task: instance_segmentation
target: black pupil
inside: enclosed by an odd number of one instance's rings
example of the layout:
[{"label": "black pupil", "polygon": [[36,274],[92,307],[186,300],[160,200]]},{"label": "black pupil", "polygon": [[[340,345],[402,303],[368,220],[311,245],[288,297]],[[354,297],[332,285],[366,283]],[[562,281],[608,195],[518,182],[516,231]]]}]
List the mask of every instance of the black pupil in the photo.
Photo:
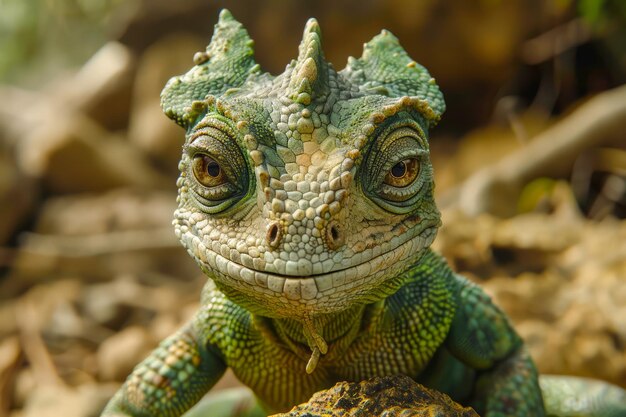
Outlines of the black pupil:
[{"label": "black pupil", "polygon": [[395,177],[401,177],[405,175],[407,170],[406,164],[403,160],[392,167],[391,172],[391,174]]},{"label": "black pupil", "polygon": [[219,176],[220,172],[220,168],[219,164],[214,161],[210,161],[207,165],[207,166],[206,170],[209,176],[214,177],[215,177]]}]

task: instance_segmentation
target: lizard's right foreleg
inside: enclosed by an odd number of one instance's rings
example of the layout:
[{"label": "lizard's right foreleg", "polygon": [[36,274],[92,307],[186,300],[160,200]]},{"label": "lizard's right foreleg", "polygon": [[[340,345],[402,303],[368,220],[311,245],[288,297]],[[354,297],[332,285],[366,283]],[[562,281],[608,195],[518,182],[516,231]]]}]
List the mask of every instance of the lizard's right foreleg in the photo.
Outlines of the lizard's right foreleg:
[{"label": "lizard's right foreleg", "polygon": [[201,399],[204,394],[215,384],[225,371],[226,365],[212,349],[207,347],[203,341],[198,339],[193,323],[189,323],[179,331],[162,342],[147,358],[137,365],[122,387],[109,402],[102,413],[102,417],[124,416],[141,417],[157,416],[164,417],[179,417]]}]

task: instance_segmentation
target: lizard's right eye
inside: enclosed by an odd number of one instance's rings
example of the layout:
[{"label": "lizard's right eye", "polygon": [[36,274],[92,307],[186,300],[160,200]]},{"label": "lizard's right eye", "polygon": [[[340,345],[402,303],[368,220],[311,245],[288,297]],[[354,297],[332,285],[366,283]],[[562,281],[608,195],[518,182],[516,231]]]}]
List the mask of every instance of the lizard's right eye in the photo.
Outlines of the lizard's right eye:
[{"label": "lizard's right eye", "polygon": [[199,209],[210,214],[217,214],[223,212],[245,198],[251,189],[248,165],[244,155],[234,139],[235,135],[229,124],[214,118],[209,126],[202,126],[184,147],[185,158],[187,162],[180,166],[184,167],[184,176],[193,201]]},{"label": "lizard's right eye", "polygon": [[227,180],[226,176],[219,163],[209,156],[205,154],[199,154],[194,156],[192,164],[192,169],[195,177],[199,183],[207,187],[215,187],[224,184]]}]

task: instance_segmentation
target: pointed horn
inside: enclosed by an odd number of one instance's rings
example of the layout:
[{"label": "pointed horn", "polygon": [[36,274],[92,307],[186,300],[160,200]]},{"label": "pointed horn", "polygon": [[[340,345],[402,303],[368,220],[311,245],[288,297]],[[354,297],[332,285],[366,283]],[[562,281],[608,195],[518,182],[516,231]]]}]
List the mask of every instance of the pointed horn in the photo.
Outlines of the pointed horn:
[{"label": "pointed horn", "polygon": [[228,10],[222,9],[210,43],[207,47],[205,52],[199,52],[194,57],[195,66],[189,71],[181,76],[174,77],[169,80],[161,94],[161,105],[165,114],[178,124],[186,128],[194,124],[200,114],[206,111],[207,105],[202,102],[212,95],[219,95],[231,88],[239,87],[247,80],[250,75],[259,73],[260,69],[254,60],[253,42],[245,29],[232,15]]},{"label": "pointed horn", "polygon": [[318,22],[314,19],[309,19],[305,27],[302,40],[299,47],[299,55],[294,65],[287,90],[288,94],[292,99],[306,102],[303,104],[308,104],[312,98],[326,94],[328,91],[328,64],[325,60],[321,43],[321,32]]},{"label": "pointed horn", "polygon": [[340,73],[355,84],[363,86],[368,89],[375,90],[380,94],[392,97],[410,96],[418,99],[426,105],[422,112],[432,126],[436,124],[445,110],[445,103],[442,94],[435,81],[424,67],[412,60],[399,43],[398,39],[388,31],[384,30],[364,46],[362,57],[358,59],[350,58],[346,67]]}]

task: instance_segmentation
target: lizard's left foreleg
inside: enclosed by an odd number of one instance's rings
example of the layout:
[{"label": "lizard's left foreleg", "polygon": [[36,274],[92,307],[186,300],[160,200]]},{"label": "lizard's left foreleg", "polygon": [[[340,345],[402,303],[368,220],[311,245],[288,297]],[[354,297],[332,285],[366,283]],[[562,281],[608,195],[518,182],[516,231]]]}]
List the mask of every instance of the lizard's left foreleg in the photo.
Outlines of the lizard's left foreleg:
[{"label": "lizard's left foreleg", "polygon": [[446,344],[451,353],[469,367],[477,371],[476,379],[471,403],[482,416],[489,417],[540,417],[545,415],[542,397],[535,366],[524,348],[521,340],[510,325],[505,315],[493,304],[491,300],[480,288],[461,277],[457,277],[457,302],[458,308]]},{"label": "lizard's left foreleg", "polygon": [[499,362],[491,369],[481,372],[476,382],[474,393],[474,400],[471,405],[482,415],[489,417],[525,416],[532,417],[544,415],[543,399],[537,381],[537,371],[526,351],[523,347],[507,358]]}]

